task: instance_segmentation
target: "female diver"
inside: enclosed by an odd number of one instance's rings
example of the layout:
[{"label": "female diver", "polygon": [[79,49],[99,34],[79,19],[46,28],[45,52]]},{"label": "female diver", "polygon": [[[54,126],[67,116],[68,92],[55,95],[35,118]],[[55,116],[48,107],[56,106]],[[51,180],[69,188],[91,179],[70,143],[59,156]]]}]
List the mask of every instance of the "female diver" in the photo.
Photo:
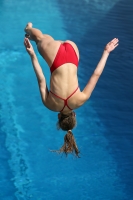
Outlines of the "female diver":
[{"label": "female diver", "polygon": [[[49,35],[44,34],[38,29],[32,28],[32,23],[28,23],[25,28],[25,33],[26,31],[24,42],[25,47],[30,56],[31,60],[38,82],[41,96],[43,104],[49,109],[53,111],[58,112],[58,127],[67,132],[64,138],[64,144],[57,153],[64,152],[66,155],[73,152],[79,158],[79,151],[77,146],[73,135],[71,130],[75,127],[76,123],[76,116],[74,110],[81,106],[89,99],[104,68],[108,57],[111,51],[113,51],[118,45],[119,39],[115,38],[106,45],[103,52],[102,56],[90,79],[82,92],[79,87],[78,82],[77,72],[79,59],[79,52],[77,47],[75,43],[69,40],[65,41],[59,41],[55,40]],[[46,80],[33,48],[29,40],[33,40],[36,44],[39,52],[49,66],[51,72],[50,87],[50,91],[48,91]]]}]

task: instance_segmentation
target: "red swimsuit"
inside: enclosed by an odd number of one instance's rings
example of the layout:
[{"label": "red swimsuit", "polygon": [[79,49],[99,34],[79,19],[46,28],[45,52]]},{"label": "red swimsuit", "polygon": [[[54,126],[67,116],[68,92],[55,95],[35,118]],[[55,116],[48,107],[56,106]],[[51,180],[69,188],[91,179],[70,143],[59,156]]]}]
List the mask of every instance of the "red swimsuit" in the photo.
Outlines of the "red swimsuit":
[{"label": "red swimsuit", "polygon": [[[74,48],[73,47],[70,43],[64,42],[66,43],[61,44],[58,51],[53,63],[51,67],[50,68],[51,73],[59,67],[66,63],[71,63],[77,66],[78,68],[78,58]],[[65,108],[66,105],[70,110],[72,110],[68,105],[68,103],[67,102],[70,97],[77,91],[79,87],[77,87],[75,91],[65,99],[61,97],[60,97],[52,92],[53,91],[50,91],[53,95],[60,99],[64,100],[64,105],[61,111],[59,112],[63,111],[64,107]]]}]

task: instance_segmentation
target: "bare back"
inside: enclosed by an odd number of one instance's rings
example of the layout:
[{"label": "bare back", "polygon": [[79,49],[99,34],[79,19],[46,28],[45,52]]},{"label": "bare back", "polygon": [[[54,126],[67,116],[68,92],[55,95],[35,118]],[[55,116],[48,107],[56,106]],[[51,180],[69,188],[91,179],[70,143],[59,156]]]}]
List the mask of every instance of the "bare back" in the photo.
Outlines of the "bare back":
[{"label": "bare back", "polygon": [[[50,83],[50,89],[52,92],[65,99],[76,89],[78,85],[77,70],[77,66],[71,63],[65,63],[59,67],[52,73]],[[44,36],[44,37],[37,45],[39,53],[40,53],[47,63],[49,67],[51,67],[57,54],[60,47],[60,45],[64,43],[63,41],[55,41],[51,36],[45,35]],[[51,110],[52,106],[55,112],[55,108],[57,108],[56,112],[62,109],[64,102],[60,99],[49,93],[48,100],[48,105],[47,105]],[[68,102],[71,108],[74,109],[80,106],[77,106],[77,102],[76,100],[80,91],[80,89],[78,89],[76,93],[68,100]],[[75,43],[69,40],[68,40],[64,42],[66,43],[70,43],[75,51],[79,61],[79,52],[77,47]],[[69,109],[66,107],[65,106],[64,111],[68,112]]]}]

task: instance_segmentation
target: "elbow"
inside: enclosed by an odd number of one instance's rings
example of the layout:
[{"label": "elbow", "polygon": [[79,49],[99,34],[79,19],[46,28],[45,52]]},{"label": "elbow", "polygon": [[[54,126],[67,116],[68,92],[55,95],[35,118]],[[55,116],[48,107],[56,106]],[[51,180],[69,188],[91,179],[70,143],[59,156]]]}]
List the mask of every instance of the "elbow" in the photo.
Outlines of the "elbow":
[{"label": "elbow", "polygon": [[82,105],[84,103],[90,98],[91,94],[86,94],[83,90],[82,95],[83,93],[83,102]]},{"label": "elbow", "polygon": [[44,84],[45,83],[45,79],[44,76],[41,76],[37,77],[38,82],[40,86]]}]

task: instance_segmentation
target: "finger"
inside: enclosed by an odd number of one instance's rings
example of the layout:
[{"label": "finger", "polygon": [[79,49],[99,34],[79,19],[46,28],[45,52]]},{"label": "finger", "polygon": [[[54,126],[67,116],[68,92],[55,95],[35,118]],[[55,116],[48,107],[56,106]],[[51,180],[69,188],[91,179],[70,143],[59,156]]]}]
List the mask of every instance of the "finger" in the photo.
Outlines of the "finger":
[{"label": "finger", "polygon": [[111,40],[112,42],[118,39],[116,38],[115,38]]},{"label": "finger", "polygon": [[118,42],[115,46],[114,44],[115,48],[120,44]]},{"label": "finger", "polygon": [[26,42],[26,38],[24,38],[24,44]]},{"label": "finger", "polygon": [[27,42],[27,38],[24,38],[24,43],[26,46]]},{"label": "finger", "polygon": [[25,40],[26,42],[30,40],[29,39],[25,37]]},{"label": "finger", "polygon": [[24,41],[25,48],[27,45],[27,44],[25,40]]},{"label": "finger", "polygon": [[28,38],[26,38],[26,43],[27,47],[29,47],[30,49],[31,45],[31,44]]},{"label": "finger", "polygon": [[30,50],[31,47],[30,44],[29,45],[27,38],[25,41],[24,39],[24,44],[27,50]]},{"label": "finger", "polygon": [[27,49],[26,47],[27,51],[30,51],[30,48],[27,47]]},{"label": "finger", "polygon": [[115,43],[119,41],[118,38],[114,38],[111,42]]},{"label": "finger", "polygon": [[26,40],[25,42],[24,40],[24,44],[27,49],[27,47],[28,45]]},{"label": "finger", "polygon": [[107,44],[111,45],[115,45],[114,46],[119,42],[118,38],[115,38]]},{"label": "finger", "polygon": [[115,46],[120,43],[117,42],[113,44],[115,45],[113,46]]},{"label": "finger", "polygon": [[31,40],[27,39],[27,43],[30,45],[31,45],[30,41]]}]

